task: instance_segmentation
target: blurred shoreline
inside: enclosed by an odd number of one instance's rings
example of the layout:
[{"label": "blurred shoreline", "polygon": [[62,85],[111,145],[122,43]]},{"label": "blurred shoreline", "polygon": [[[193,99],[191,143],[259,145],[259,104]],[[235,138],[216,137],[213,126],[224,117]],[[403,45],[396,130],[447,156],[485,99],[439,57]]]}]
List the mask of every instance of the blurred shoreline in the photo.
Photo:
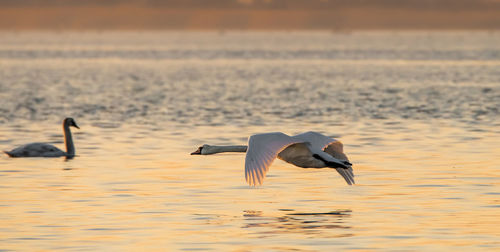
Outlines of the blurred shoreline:
[{"label": "blurred shoreline", "polygon": [[340,31],[364,30],[500,30],[500,1],[426,1],[418,4],[413,1],[400,1],[378,0],[364,4],[354,1],[312,1],[305,3],[294,1],[263,1],[269,4],[237,4],[244,1],[209,1],[209,5],[198,1],[188,1],[184,2],[170,1],[154,4],[154,1],[107,1],[103,3],[88,1],[79,3],[72,0],[62,1],[49,0],[45,2],[31,1],[16,2],[0,0],[0,30],[221,30],[317,30]]}]

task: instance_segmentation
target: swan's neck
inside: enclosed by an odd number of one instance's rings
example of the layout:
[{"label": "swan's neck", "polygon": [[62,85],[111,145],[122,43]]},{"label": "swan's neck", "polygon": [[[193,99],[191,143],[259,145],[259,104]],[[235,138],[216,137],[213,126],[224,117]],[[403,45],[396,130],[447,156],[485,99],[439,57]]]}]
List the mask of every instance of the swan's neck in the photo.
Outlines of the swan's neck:
[{"label": "swan's neck", "polygon": [[205,155],[220,153],[227,152],[246,152],[247,150],[247,146],[238,145],[232,146],[216,146],[210,145],[212,146],[204,147],[202,150],[202,154]]},{"label": "swan's neck", "polygon": [[75,148],[73,143],[72,136],[71,132],[69,128],[69,125],[63,125],[65,142],[66,148],[66,152],[67,156],[72,157],[75,155]]}]

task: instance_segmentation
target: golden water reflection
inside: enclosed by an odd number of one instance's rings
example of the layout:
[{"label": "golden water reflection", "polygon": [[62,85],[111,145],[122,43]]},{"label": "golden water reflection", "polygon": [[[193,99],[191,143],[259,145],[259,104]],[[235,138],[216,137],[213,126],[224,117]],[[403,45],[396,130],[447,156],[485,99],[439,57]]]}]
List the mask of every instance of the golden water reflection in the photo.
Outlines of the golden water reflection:
[{"label": "golden water reflection", "polygon": [[[152,130],[146,125],[125,125],[115,128],[99,127],[81,123],[82,130],[74,133],[78,156],[74,160],[54,159],[16,159],[0,158],[0,250],[232,250],[241,251],[268,250],[286,251],[399,249],[404,250],[462,250],[499,249],[500,192],[500,151],[497,140],[500,135],[497,129],[484,127],[482,131],[473,131],[443,123],[436,132],[436,126],[417,122],[399,124],[399,129],[373,121],[346,125],[336,125],[319,128],[311,124],[298,124],[285,130],[289,135],[311,129],[338,136],[345,145],[345,151],[355,165],[356,186],[347,186],[337,174],[329,170],[301,169],[278,160],[274,162],[262,187],[248,187],[244,179],[244,154],[225,154],[209,156],[190,156],[190,152],[202,143],[245,144],[241,139],[253,133],[272,131],[272,126],[235,127],[229,126],[216,126],[217,136],[212,127],[200,127],[181,130],[168,126],[162,130]],[[56,128],[44,124],[29,126],[21,136],[15,127],[1,127],[1,133],[12,137],[1,146],[14,146],[33,139],[61,141]]]}]

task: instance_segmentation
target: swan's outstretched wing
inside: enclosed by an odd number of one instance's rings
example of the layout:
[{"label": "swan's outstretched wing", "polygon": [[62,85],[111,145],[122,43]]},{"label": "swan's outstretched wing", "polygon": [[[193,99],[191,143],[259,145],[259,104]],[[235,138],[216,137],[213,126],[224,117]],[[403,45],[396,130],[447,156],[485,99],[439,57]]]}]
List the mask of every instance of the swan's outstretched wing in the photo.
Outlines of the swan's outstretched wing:
[{"label": "swan's outstretched wing", "polygon": [[352,167],[347,168],[349,169],[339,168],[335,168],[338,173],[342,176],[349,185],[355,184],[353,172],[352,174]]},{"label": "swan's outstretched wing", "polygon": [[248,148],[245,161],[245,180],[251,185],[261,185],[270,165],[281,151],[292,144],[303,142],[299,139],[293,138],[285,134],[278,132],[254,135],[249,138]]},{"label": "swan's outstretched wing", "polygon": [[332,143],[336,142],[336,140],[332,138],[326,136],[317,132],[310,131],[308,132],[302,133],[295,136],[293,137],[303,140],[304,142],[308,142],[310,143],[312,147],[323,150]]},{"label": "swan's outstretched wing", "polygon": [[[335,140],[335,141],[330,143],[329,145],[325,146],[324,151],[335,157],[336,154],[339,153],[343,154],[343,144],[339,140]],[[339,157],[339,159],[342,159],[342,157]],[[345,160],[347,160],[346,158]]]},{"label": "swan's outstretched wing", "polygon": [[[295,136],[293,137],[309,142],[313,146],[322,150],[338,160],[345,161],[349,162],[349,160],[343,151],[343,144],[339,141],[329,137],[317,132],[310,131]],[[352,166],[347,169],[348,176],[349,174],[353,183],[355,181],[351,178],[354,177]],[[343,172],[338,172],[345,178]],[[345,180],[349,183],[348,179]]]},{"label": "swan's outstretched wing", "polygon": [[[348,158],[344,152],[343,151],[343,145],[340,141],[336,140],[335,141],[329,144],[324,150],[324,151],[333,157],[338,159],[342,161],[345,161],[350,162]],[[347,171],[351,177],[355,177],[354,176],[352,165],[350,165],[350,166],[347,170]]]}]

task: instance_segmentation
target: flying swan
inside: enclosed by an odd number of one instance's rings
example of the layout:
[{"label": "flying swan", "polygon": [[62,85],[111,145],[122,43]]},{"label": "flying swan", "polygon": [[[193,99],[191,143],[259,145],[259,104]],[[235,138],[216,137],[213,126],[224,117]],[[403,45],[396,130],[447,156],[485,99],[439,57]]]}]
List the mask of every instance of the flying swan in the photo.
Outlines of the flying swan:
[{"label": "flying swan", "polygon": [[343,152],[343,146],[341,142],[316,132],[309,131],[292,137],[280,132],[266,133],[253,135],[249,138],[248,147],[240,145],[234,146],[227,146],[203,145],[190,155],[207,155],[225,152],[246,152],[245,165],[245,179],[251,186],[261,185],[268,169],[276,157],[287,162],[303,168],[334,168],[345,180],[350,185],[354,184],[354,176],[352,166],[347,157]]},{"label": "flying swan", "polygon": [[63,157],[71,158],[75,156],[75,149],[72,138],[72,135],[69,127],[71,126],[79,128],[73,118],[65,118],[63,121],[63,126],[65,141],[66,148],[66,152],[65,152],[54,146],[49,144],[43,143],[32,143],[21,146],[14,149],[10,151],[4,151],[8,156],[13,157]]}]

